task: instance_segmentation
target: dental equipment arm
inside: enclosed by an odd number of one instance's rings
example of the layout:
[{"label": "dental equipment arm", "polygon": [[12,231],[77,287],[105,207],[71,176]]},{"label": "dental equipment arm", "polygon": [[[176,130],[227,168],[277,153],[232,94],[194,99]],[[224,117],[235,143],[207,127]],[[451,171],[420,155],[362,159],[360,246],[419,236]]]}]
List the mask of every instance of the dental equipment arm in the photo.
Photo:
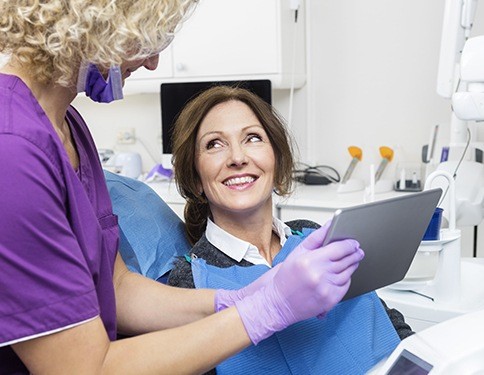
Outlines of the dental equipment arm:
[{"label": "dental equipment arm", "polygon": [[462,53],[460,68],[460,74],[461,84],[466,87],[464,90],[455,92],[452,97],[452,104],[455,115],[460,119],[466,121],[484,121],[484,36],[480,36],[468,39],[464,46]]},{"label": "dental equipment arm", "polygon": [[[470,142],[467,121],[484,121],[484,36],[470,38],[477,6],[477,0],[446,0],[444,14],[437,83],[437,92],[440,96],[452,100],[452,109],[450,127],[450,150],[449,161],[441,163],[437,169],[446,171],[453,175],[456,183],[456,217],[458,226],[474,226],[480,224],[484,216],[484,165],[475,161],[476,149],[483,149],[482,144],[472,143],[471,148],[467,148]],[[445,213],[448,203],[444,201],[441,205]],[[440,185],[445,189],[447,185]]]},{"label": "dental equipment arm", "polygon": [[[467,39],[469,38],[472,27],[477,5],[477,0],[446,0],[445,5],[439,60],[437,83],[437,94],[450,100],[459,87],[461,54]],[[464,150],[467,142],[468,133],[467,130],[467,123],[452,111],[451,118],[450,145],[453,150],[451,150],[451,157],[454,150],[457,155],[461,154],[460,150]]]},{"label": "dental equipment arm", "polygon": [[461,53],[467,38],[469,38],[472,27],[477,5],[477,0],[446,0],[444,14],[439,61],[437,84],[437,92],[440,96],[450,99],[455,91],[458,79],[455,78],[458,73],[458,68],[461,58]]}]

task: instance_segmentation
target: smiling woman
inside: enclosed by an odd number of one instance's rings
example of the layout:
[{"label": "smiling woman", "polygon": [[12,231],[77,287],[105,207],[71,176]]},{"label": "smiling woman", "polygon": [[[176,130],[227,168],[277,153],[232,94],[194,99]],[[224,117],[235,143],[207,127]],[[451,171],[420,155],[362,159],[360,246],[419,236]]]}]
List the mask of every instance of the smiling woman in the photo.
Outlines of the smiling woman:
[{"label": "smiling woman", "polygon": [[[181,193],[186,198],[185,219],[188,233],[193,246],[190,252],[176,261],[168,281],[169,285],[188,288],[209,288],[240,289],[260,276],[264,277],[281,266],[287,257],[296,253],[298,244],[320,225],[307,220],[297,220],[285,223],[273,217],[272,192],[283,195],[290,194],[294,163],[291,140],[282,119],[271,106],[247,90],[235,87],[217,86],[204,92],[190,102],[181,113],[175,125],[173,137],[173,156],[176,182]],[[250,347],[238,355],[221,363],[209,373],[231,374],[262,373],[267,374],[326,373],[328,368],[337,368],[339,373],[364,373],[392,350],[398,342],[398,335],[405,336],[410,330],[399,313],[388,310],[374,292],[339,305],[324,320],[310,319],[303,321],[296,327],[290,327],[256,347]]]},{"label": "smiling woman", "polygon": [[[173,161],[176,182],[181,194],[187,201],[185,209],[185,219],[190,240],[193,244],[203,235],[208,218],[216,211],[215,215],[222,215],[224,205],[209,204],[210,197],[217,192],[220,198],[231,200],[245,192],[247,196],[264,191],[265,206],[264,210],[272,209],[272,191],[280,195],[288,195],[292,189],[292,172],[294,168],[294,145],[282,118],[273,107],[252,92],[238,87],[217,86],[205,91],[190,102],[180,114],[174,128],[173,141]],[[223,181],[232,178],[248,177],[261,180],[236,186],[231,182]],[[202,168],[213,174],[217,168],[217,177],[209,177],[201,172]],[[245,216],[255,218],[255,212],[248,207]],[[230,214],[225,209],[224,220],[229,221]]]},{"label": "smiling woman", "polygon": [[273,149],[269,138],[260,122],[251,110],[245,103],[233,100],[216,105],[207,115],[200,125],[197,138],[196,167],[200,180],[199,192],[203,192],[210,203],[210,209],[213,220],[221,226],[230,225],[235,213],[243,212],[245,216],[254,215],[257,210],[272,212],[272,194],[274,182],[275,158]]}]

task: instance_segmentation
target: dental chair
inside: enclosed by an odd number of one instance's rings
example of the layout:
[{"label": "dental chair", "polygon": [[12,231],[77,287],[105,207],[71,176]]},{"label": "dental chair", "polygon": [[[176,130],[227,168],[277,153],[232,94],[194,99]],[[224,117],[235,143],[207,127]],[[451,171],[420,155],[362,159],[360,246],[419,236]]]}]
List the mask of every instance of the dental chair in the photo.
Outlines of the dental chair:
[{"label": "dental chair", "polygon": [[105,170],[104,173],[114,212],[118,217],[120,236],[119,251],[129,270],[161,282],[166,282],[174,258],[186,254],[191,248],[185,234],[184,223],[168,205],[147,185],[140,181],[119,175]]}]

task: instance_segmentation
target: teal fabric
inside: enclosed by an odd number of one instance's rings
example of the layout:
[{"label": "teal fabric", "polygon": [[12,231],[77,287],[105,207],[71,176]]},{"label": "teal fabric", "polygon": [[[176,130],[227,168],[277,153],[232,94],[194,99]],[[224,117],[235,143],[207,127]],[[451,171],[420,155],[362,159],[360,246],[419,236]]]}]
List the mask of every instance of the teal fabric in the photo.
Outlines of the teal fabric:
[{"label": "teal fabric", "polygon": [[[364,374],[396,348],[400,340],[380,301],[375,292],[373,292],[340,303],[322,319],[313,318],[293,325],[261,342],[256,346],[251,346],[233,357],[223,362],[216,368],[218,375],[229,374],[233,375],[244,374]],[[248,284],[267,271],[269,267],[262,265],[246,267],[233,266],[228,268],[219,268],[209,265],[202,259],[192,259],[192,269],[196,288],[213,288],[236,289]],[[287,256],[305,237],[291,236],[274,260],[274,264],[282,262]],[[309,234],[305,229],[304,234]]]},{"label": "teal fabric", "polygon": [[120,253],[128,268],[132,271],[156,280],[171,270],[174,258],[187,253],[191,247],[186,237],[184,223],[168,205],[147,185],[143,182],[106,171],[104,171],[105,177],[112,203],[114,212],[118,217],[118,221],[120,232]]}]

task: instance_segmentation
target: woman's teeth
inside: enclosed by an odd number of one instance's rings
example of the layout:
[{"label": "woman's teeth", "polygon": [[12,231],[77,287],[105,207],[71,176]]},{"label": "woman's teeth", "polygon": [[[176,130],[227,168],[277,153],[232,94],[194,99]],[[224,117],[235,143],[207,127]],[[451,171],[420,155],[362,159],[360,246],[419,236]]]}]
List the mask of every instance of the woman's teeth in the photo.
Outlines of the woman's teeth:
[{"label": "woman's teeth", "polygon": [[244,176],[246,177],[239,177],[231,179],[228,180],[224,182],[224,185],[229,186],[243,184],[250,183],[254,181],[255,180],[254,178],[249,176]]}]

